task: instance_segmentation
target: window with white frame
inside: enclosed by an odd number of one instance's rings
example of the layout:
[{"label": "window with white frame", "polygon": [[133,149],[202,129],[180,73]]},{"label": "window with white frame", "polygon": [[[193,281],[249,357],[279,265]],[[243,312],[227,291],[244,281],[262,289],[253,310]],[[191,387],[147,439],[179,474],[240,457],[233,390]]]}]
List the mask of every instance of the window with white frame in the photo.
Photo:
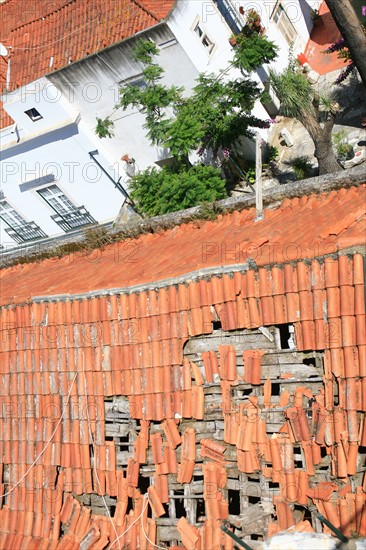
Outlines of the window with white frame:
[{"label": "window with white frame", "polygon": [[55,215],[51,216],[52,220],[56,223],[66,232],[87,225],[91,225],[96,223],[96,221],[89,213],[84,206],[76,206],[63,192],[57,185],[51,185],[51,186],[40,189],[37,192],[49,205],[56,213]]},{"label": "window with white frame", "polygon": [[5,230],[13,240],[19,244],[26,241],[42,238],[47,236],[39,226],[33,221],[28,222],[22,215],[17,212],[11,204],[5,200],[0,200],[0,218],[10,227],[5,229]]},{"label": "window with white frame", "polygon": [[63,215],[73,211],[76,209],[76,205],[67,197],[57,185],[51,185],[51,186],[41,189],[37,191],[40,196],[59,214]]},{"label": "window with white frame", "polygon": [[276,6],[272,15],[272,19],[276,24],[278,28],[288,43],[288,44],[292,44],[296,39],[297,34],[296,30],[286,12],[281,2],[278,2]]},{"label": "window with white frame", "polygon": [[7,201],[3,200],[0,203],[0,217],[6,222],[9,227],[25,225],[27,222]]},{"label": "window with white frame", "polygon": [[193,31],[196,35],[209,54],[211,54],[213,51],[215,47],[215,43],[211,40],[207,34],[203,25],[198,16],[193,24],[192,29]]}]

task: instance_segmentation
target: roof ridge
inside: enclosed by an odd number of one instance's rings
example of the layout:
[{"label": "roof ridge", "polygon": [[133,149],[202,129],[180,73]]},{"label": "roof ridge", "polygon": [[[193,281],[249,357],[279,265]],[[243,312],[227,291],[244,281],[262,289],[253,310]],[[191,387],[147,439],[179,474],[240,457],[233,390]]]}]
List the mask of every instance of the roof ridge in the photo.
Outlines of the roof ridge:
[{"label": "roof ridge", "polygon": [[137,6],[151,16],[158,22],[162,19],[160,18],[148,8],[147,8],[141,0],[132,0]]}]

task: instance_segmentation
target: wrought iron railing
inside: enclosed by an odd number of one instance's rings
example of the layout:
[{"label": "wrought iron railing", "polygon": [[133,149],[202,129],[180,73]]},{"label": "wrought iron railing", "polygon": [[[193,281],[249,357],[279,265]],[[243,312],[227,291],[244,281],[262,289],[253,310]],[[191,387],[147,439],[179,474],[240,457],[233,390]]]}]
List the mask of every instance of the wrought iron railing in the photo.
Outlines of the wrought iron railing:
[{"label": "wrought iron railing", "polygon": [[25,224],[16,226],[16,224],[10,228],[5,228],[6,233],[16,242],[19,244],[25,242],[47,237],[47,234],[34,222],[30,222]]},{"label": "wrought iron railing", "polygon": [[89,213],[84,206],[80,206],[66,213],[58,214],[51,216],[52,220],[56,223],[66,232],[76,229],[83,226],[96,224],[97,222]]}]

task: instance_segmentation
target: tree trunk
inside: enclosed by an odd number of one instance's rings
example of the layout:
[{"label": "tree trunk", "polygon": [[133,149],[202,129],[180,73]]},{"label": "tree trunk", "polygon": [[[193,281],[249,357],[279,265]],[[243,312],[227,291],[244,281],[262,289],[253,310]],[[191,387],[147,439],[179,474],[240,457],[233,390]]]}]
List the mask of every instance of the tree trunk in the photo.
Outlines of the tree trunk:
[{"label": "tree trunk", "polygon": [[318,159],[319,175],[335,172],[342,170],[343,168],[336,158],[333,150],[332,141],[332,131],[335,121],[335,114],[328,113],[328,119],[323,126],[313,116],[309,116],[304,112],[302,121],[301,121],[313,140],[315,148],[314,155]]},{"label": "tree trunk", "polygon": [[333,150],[332,143],[328,136],[324,136],[323,131],[317,138],[314,142],[315,146],[315,150],[314,154],[318,161],[319,169],[319,175],[323,175],[325,174],[339,171],[343,169],[339,162],[338,162],[336,158]]},{"label": "tree trunk", "polygon": [[351,4],[350,0],[325,0],[333,18],[335,21],[343,37],[346,41],[353,60],[358,70],[364,85],[366,88],[366,36],[360,21],[357,16]]}]

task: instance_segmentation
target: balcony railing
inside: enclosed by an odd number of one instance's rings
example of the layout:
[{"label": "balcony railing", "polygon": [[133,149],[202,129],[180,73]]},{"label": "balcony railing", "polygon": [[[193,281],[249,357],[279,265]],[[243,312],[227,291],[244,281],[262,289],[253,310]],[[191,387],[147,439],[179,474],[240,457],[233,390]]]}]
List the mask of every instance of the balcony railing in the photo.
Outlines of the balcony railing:
[{"label": "balcony railing", "polygon": [[89,213],[84,206],[80,206],[66,213],[58,214],[51,216],[52,220],[56,223],[66,232],[76,229],[83,226],[96,224],[97,222]]},{"label": "balcony railing", "polygon": [[10,228],[5,228],[5,230],[12,239],[19,244],[25,242],[47,237],[47,234],[34,222],[30,222],[25,224],[17,226],[15,225]]},{"label": "balcony railing", "polygon": [[239,13],[239,9],[240,3],[232,0],[215,0],[215,4],[216,4],[219,11],[233,34],[238,34],[241,30],[245,22]]}]

